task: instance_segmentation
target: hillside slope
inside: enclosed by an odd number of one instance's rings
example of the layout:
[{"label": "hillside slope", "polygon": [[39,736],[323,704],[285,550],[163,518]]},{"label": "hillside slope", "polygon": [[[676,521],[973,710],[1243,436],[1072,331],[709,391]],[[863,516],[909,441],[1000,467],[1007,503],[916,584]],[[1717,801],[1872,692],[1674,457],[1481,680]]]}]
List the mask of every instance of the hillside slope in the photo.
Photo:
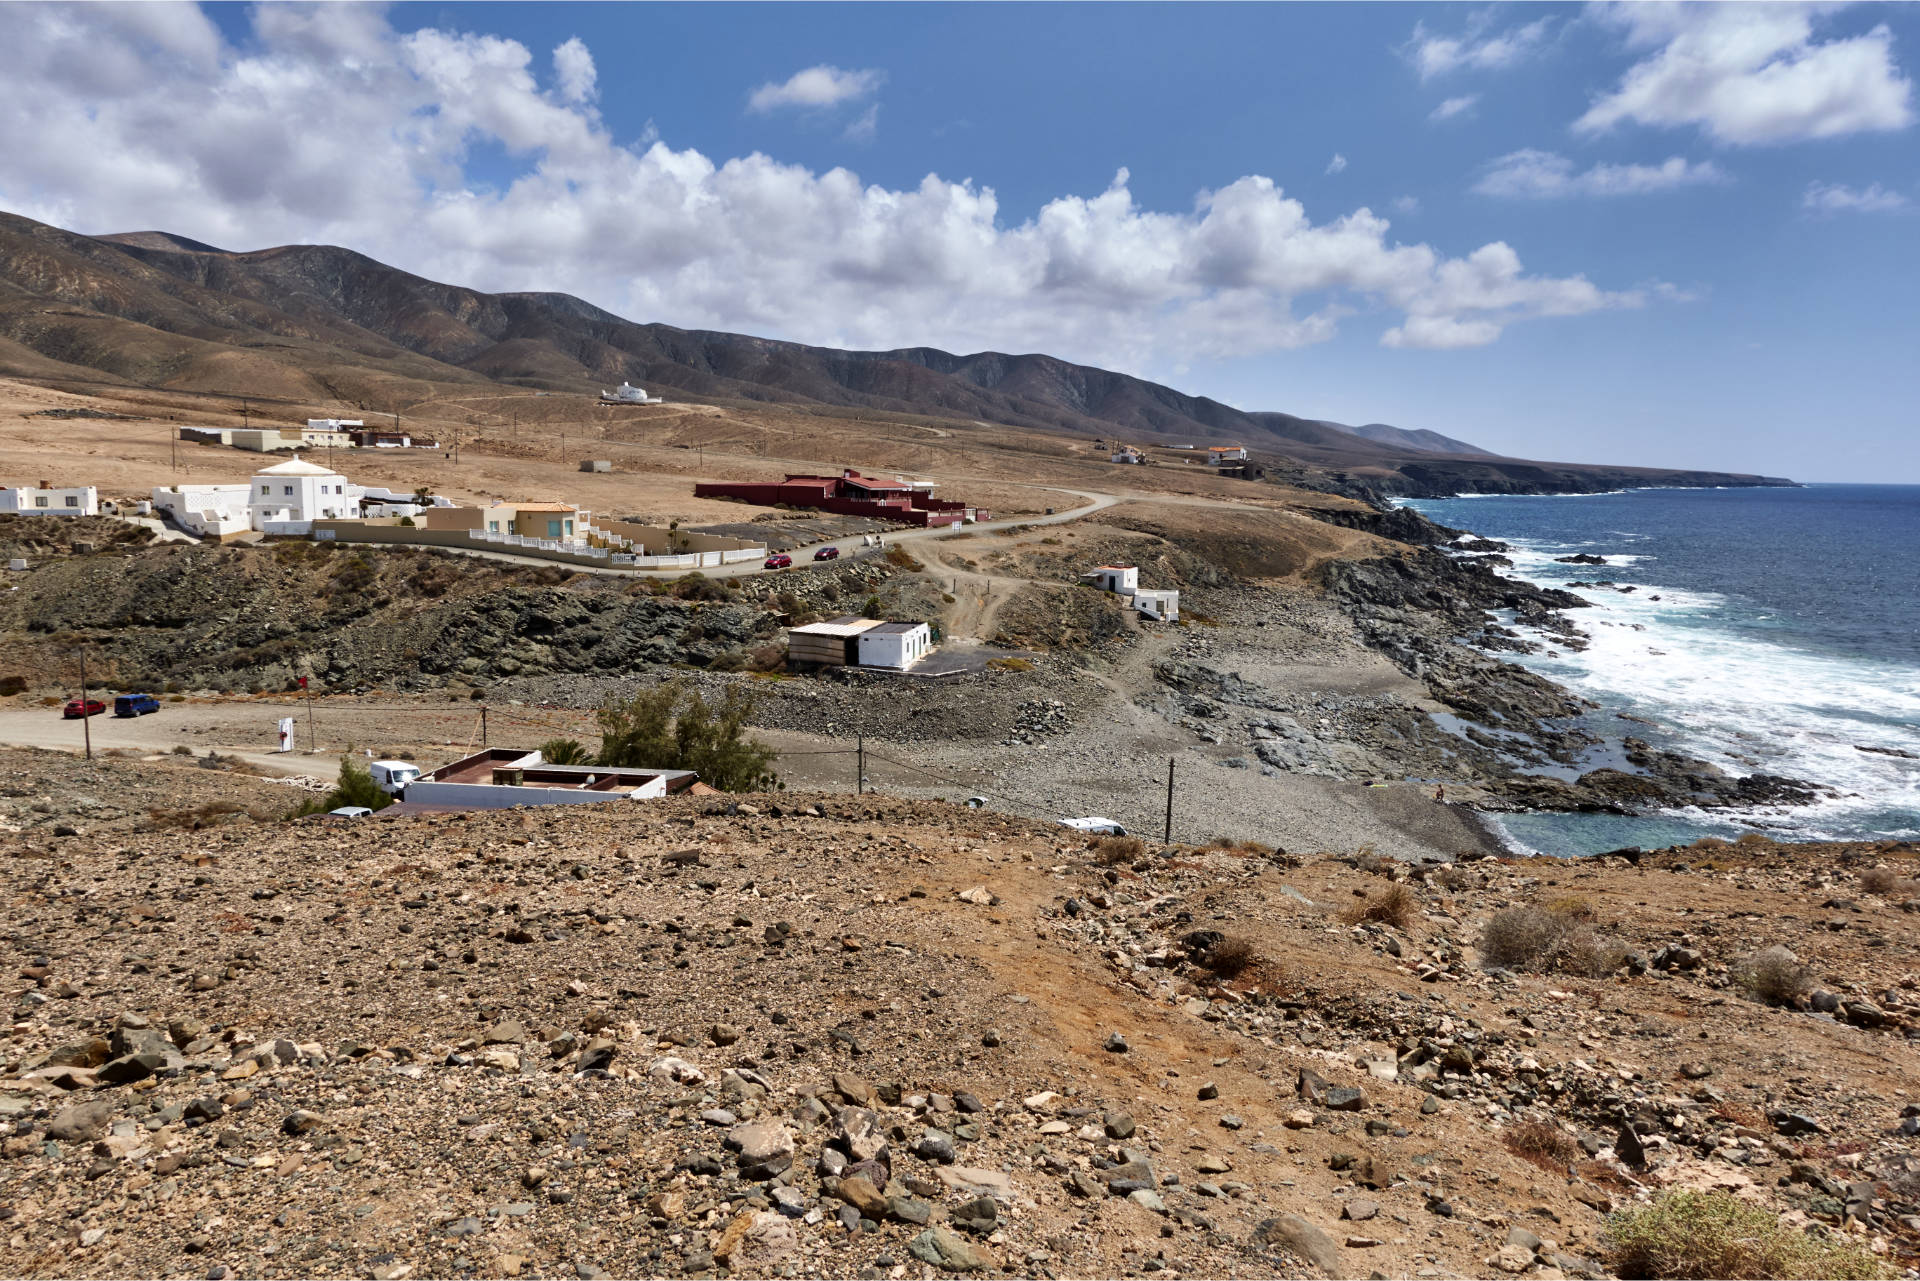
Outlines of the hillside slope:
[{"label": "hillside slope", "polygon": [[[850,352],[735,334],[630,322],[567,294],[492,294],[424,279],[344,248],[301,244],[239,254],[157,230],[91,238],[0,213],[0,372],[45,379],[76,367],[117,383],[388,409],[442,385],[506,384],[582,394],[626,379],[678,398],[866,411],[1167,443],[1233,440],[1270,459],[1355,473],[1354,482],[1387,493],[1426,493],[1447,474],[1430,470],[1415,480],[1404,467],[1478,449],[1447,437],[1376,425],[1360,430],[1280,413],[1250,412],[1130,376],[1037,354],[954,354],[926,347]],[[1492,488],[1584,490],[1635,484],[1763,484],[1763,477],[1561,465],[1529,463],[1531,470],[1492,478]]]}]

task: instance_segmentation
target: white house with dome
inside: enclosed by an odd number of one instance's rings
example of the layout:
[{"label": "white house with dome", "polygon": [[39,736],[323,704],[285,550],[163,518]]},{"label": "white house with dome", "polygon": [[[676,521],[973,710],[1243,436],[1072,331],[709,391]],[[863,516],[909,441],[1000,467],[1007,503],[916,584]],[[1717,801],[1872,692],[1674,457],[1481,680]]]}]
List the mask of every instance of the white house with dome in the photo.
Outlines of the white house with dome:
[{"label": "white house with dome", "polygon": [[284,535],[308,535],[314,520],[357,518],[361,513],[361,500],[367,491],[331,469],[296,458],[259,470],[248,484],[185,484],[155,488],[152,493],[153,506],[178,526],[201,537],[225,540],[250,532]]},{"label": "white house with dome", "polygon": [[601,400],[605,403],[625,405],[656,405],[664,403],[663,398],[649,395],[643,388],[635,386],[623,381],[618,388],[610,392],[605,390],[601,391]]}]

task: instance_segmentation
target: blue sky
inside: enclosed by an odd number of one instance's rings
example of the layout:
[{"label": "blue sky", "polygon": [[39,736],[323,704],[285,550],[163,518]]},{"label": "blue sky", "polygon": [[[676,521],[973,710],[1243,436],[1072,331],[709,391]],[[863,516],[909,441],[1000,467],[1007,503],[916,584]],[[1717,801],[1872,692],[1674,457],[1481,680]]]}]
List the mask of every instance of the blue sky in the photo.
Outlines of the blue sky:
[{"label": "blue sky", "polygon": [[1249,408],[1431,428],[1521,456],[1762,471],[1805,479],[1918,481],[1920,195],[1913,87],[1920,9],[1883,6],[1005,5],[408,5],[332,9],[0,6],[0,175],[0,207],[93,233],[156,225],[240,249],[328,239],[434,277],[490,288],[562,288],[633,318],[841,345],[1037,350],[1136,372]]}]

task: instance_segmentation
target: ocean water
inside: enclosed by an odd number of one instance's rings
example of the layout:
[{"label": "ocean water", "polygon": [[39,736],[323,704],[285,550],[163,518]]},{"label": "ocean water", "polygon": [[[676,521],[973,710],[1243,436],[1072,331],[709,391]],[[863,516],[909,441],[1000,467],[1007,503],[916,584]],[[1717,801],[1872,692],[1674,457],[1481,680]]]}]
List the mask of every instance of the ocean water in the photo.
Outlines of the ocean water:
[{"label": "ocean water", "polygon": [[[1920,838],[1920,486],[1821,485],[1795,489],[1649,490],[1586,496],[1472,496],[1405,503],[1438,522],[1512,544],[1512,574],[1539,584],[1570,587],[1593,607],[1568,613],[1593,640],[1585,652],[1551,650],[1515,660],[1602,704],[1583,724],[1614,744],[1626,733],[1708,760],[1737,775],[1761,771],[1824,785],[1834,793],[1812,805],[1731,811],[1686,809],[1645,817],[1539,814],[1500,816],[1497,822],[1512,845],[1551,854],[1575,855],[1635,844],[1649,847],[1757,829],[1785,839]],[[1566,565],[1554,560],[1578,552],[1605,557],[1604,566]],[[1912,758],[1862,751],[1863,746],[1912,753]]]}]

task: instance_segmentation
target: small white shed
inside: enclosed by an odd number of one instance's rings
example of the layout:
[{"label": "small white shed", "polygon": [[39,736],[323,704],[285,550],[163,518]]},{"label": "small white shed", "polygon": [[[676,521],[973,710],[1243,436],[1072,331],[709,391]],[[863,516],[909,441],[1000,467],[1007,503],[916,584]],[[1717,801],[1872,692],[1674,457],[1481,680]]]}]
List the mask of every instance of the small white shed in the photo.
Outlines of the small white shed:
[{"label": "small white shed", "polygon": [[1104,565],[1082,576],[1099,589],[1118,594],[1127,595],[1136,592],[1138,583],[1138,568],[1133,566]]},{"label": "small white shed", "polygon": [[883,622],[860,633],[857,638],[858,666],[905,670],[928,655],[933,647],[930,628],[925,622]]}]

